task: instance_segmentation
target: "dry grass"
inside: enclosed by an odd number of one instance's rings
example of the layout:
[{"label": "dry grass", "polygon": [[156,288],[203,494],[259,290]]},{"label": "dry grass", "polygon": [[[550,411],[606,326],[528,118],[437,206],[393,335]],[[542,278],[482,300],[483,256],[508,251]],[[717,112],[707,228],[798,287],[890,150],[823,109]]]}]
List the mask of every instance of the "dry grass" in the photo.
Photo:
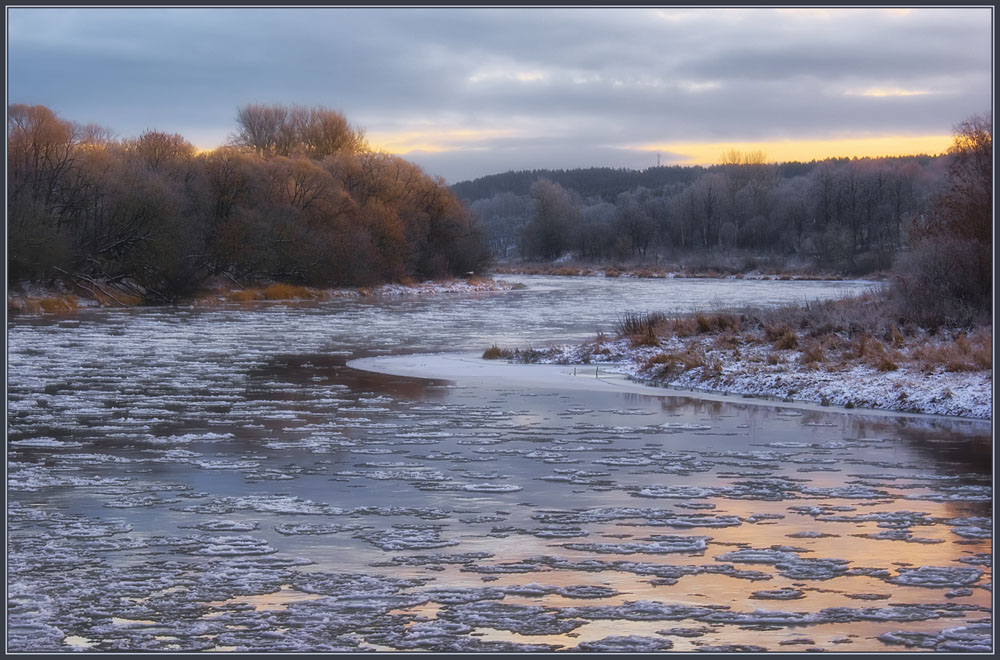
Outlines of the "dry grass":
[{"label": "dry grass", "polygon": [[[735,359],[743,359],[776,367],[791,359],[783,356],[787,351],[800,351],[793,359],[814,369],[837,370],[863,365],[884,372],[913,369],[928,373],[942,370],[952,372],[988,371],[992,369],[992,326],[981,326],[974,330],[929,333],[895,315],[883,296],[871,292],[857,297],[776,308],[750,308],[672,317],[660,313],[628,314],[619,319],[619,336],[629,339],[633,346],[660,346],[665,339],[704,337],[703,345],[712,349],[732,351]],[[646,370],[659,370],[665,377],[704,364],[690,358],[681,359],[681,353],[662,353],[647,361]],[[766,346],[769,350],[754,358],[753,345]]]},{"label": "dry grass", "polygon": [[648,371],[657,378],[671,378],[694,368],[710,366],[712,370],[721,373],[721,363],[715,361],[710,365],[703,350],[699,348],[688,347],[684,351],[668,352],[662,352],[650,357],[643,366],[643,371]]},{"label": "dry grass", "polygon": [[280,283],[276,283],[268,286],[261,292],[264,299],[269,300],[292,300],[297,299],[308,300],[316,297],[311,289],[303,286],[298,286]]},{"label": "dry grass", "polygon": [[657,312],[645,313],[636,313],[626,312],[620,316],[616,325],[616,330],[621,337],[630,337],[638,335],[656,335],[661,331],[661,327],[670,320],[665,314]]},{"label": "dry grass", "polygon": [[281,301],[308,300],[320,300],[329,298],[329,292],[302,286],[279,283],[274,283],[263,287],[252,287],[222,292],[221,297],[227,302]]},{"label": "dry grass", "polygon": [[506,348],[501,348],[494,344],[490,348],[486,349],[482,355],[483,359],[496,360],[494,359],[510,358],[514,356],[514,351]]},{"label": "dry grass", "polygon": [[54,313],[72,311],[78,308],[78,302],[76,297],[72,295],[67,295],[63,296],[42,298],[37,301],[41,311],[49,313]]},{"label": "dry grass", "polygon": [[773,347],[776,350],[790,350],[798,348],[798,336],[793,330],[787,330],[774,342]]},{"label": "dry grass", "polygon": [[811,339],[803,344],[799,359],[800,364],[807,365],[816,365],[824,362],[826,358],[826,351],[824,347],[823,342],[817,339]]},{"label": "dry grass", "polygon": [[741,320],[739,316],[728,313],[719,313],[708,315],[698,312],[695,316],[695,322],[700,333],[704,333],[728,331],[736,331],[740,329],[741,324]]},{"label": "dry grass", "polygon": [[79,306],[77,297],[70,294],[60,294],[62,295],[41,297],[23,296],[8,297],[8,315],[25,314],[41,314],[45,313],[56,314],[75,311]]},{"label": "dry grass", "polygon": [[712,343],[713,348],[724,350],[737,350],[743,343],[741,336],[733,331],[727,330],[719,334]]},{"label": "dry grass", "polygon": [[259,290],[251,289],[242,289],[244,290],[233,291],[226,294],[226,300],[233,302],[246,302],[256,300],[258,299]]},{"label": "dry grass", "polygon": [[925,341],[911,348],[909,352],[910,356],[919,363],[922,368],[929,371],[941,368],[950,372],[965,372],[992,369],[992,345],[991,328],[979,328],[971,334],[960,333],[952,340]]}]

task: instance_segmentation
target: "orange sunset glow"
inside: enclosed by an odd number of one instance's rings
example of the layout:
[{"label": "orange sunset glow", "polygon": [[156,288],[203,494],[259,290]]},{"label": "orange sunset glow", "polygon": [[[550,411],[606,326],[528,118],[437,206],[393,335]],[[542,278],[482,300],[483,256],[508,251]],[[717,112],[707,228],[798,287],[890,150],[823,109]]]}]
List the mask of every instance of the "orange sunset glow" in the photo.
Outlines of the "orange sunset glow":
[{"label": "orange sunset glow", "polygon": [[920,154],[936,155],[946,152],[954,137],[947,135],[907,136],[903,135],[856,138],[741,142],[671,142],[643,144],[629,147],[641,151],[671,153],[681,156],[680,165],[706,165],[717,164],[724,153],[733,149],[746,152],[762,151],[770,162],[805,162],[830,158],[843,158],[887,157]]}]

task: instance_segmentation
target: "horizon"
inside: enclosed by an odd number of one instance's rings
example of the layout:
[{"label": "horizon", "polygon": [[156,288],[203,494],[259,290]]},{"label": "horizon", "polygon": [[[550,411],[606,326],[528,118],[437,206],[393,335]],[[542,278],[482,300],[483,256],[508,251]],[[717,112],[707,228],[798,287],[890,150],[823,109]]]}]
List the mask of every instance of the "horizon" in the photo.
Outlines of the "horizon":
[{"label": "horizon", "polygon": [[887,157],[948,150],[954,126],[971,115],[992,110],[992,7],[886,9],[662,8],[316,8],[8,8],[8,101],[47,106],[66,120],[102,125],[125,137],[151,130],[180,134],[201,150],[221,147],[236,128],[235,109],[248,103],[298,103],[337,110],[364,132],[372,147],[399,155],[451,183],[512,171],[598,167],[644,169],[656,165],[711,165],[728,150],[761,151],[776,162],[837,157]]}]

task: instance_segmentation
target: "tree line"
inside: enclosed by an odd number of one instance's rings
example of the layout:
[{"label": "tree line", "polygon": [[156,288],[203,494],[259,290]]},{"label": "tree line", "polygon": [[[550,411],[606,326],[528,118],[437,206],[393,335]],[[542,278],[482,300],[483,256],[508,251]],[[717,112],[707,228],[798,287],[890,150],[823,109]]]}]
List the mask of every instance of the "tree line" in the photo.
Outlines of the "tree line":
[{"label": "tree line", "polygon": [[807,163],[768,164],[764,153],[729,151],[715,167],[656,167],[644,171],[606,170],[610,177],[598,184],[597,169],[521,172],[493,176],[452,186],[461,195],[500,188],[505,176],[512,188],[466,201],[485,233],[490,247],[496,257],[551,260],[568,254],[585,261],[622,260],[646,261],[652,258],[711,251],[739,251],[763,255],[793,256],[821,267],[856,274],[887,268],[906,242],[909,229],[928,213],[930,201],[945,183],[948,158],[924,156],[886,158],[832,159]]},{"label": "tree line", "polygon": [[221,275],[239,281],[273,280],[316,286],[359,285],[462,274],[481,269],[490,257],[467,209],[439,177],[429,176],[413,163],[368,147],[362,131],[352,126],[340,112],[318,107],[249,104],[237,110],[237,129],[225,146],[201,153],[181,135],[149,130],[134,138],[116,139],[108,129],[64,120],[46,106],[8,105],[8,277],[13,281],[76,275],[113,281],[128,278],[146,289],[152,297],[169,300],[195,291],[208,278]]}]

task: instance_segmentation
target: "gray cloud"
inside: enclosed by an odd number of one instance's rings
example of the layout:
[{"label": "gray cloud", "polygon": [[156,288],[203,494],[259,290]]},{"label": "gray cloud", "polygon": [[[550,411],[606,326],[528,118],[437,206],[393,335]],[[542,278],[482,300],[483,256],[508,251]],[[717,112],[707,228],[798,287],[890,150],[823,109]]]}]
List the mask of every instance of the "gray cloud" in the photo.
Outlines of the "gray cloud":
[{"label": "gray cloud", "polygon": [[[622,145],[650,142],[811,138],[848,134],[947,133],[955,122],[992,106],[992,16],[989,8],[921,8],[905,13],[870,9],[791,12],[761,9],[565,8],[320,8],[8,9],[8,99],[15,103],[42,103],[72,120],[103,123],[124,136],[150,128],[180,132],[205,147],[220,142],[235,129],[235,107],[247,102],[321,104],[344,111],[350,121],[372,133],[412,131],[424,126],[460,129],[516,129],[516,138],[472,140],[478,151],[410,154],[411,159],[451,180],[511,169],[588,166],[635,166],[650,155],[622,151]],[[860,95],[872,89],[932,92],[924,95],[877,97]]]}]

